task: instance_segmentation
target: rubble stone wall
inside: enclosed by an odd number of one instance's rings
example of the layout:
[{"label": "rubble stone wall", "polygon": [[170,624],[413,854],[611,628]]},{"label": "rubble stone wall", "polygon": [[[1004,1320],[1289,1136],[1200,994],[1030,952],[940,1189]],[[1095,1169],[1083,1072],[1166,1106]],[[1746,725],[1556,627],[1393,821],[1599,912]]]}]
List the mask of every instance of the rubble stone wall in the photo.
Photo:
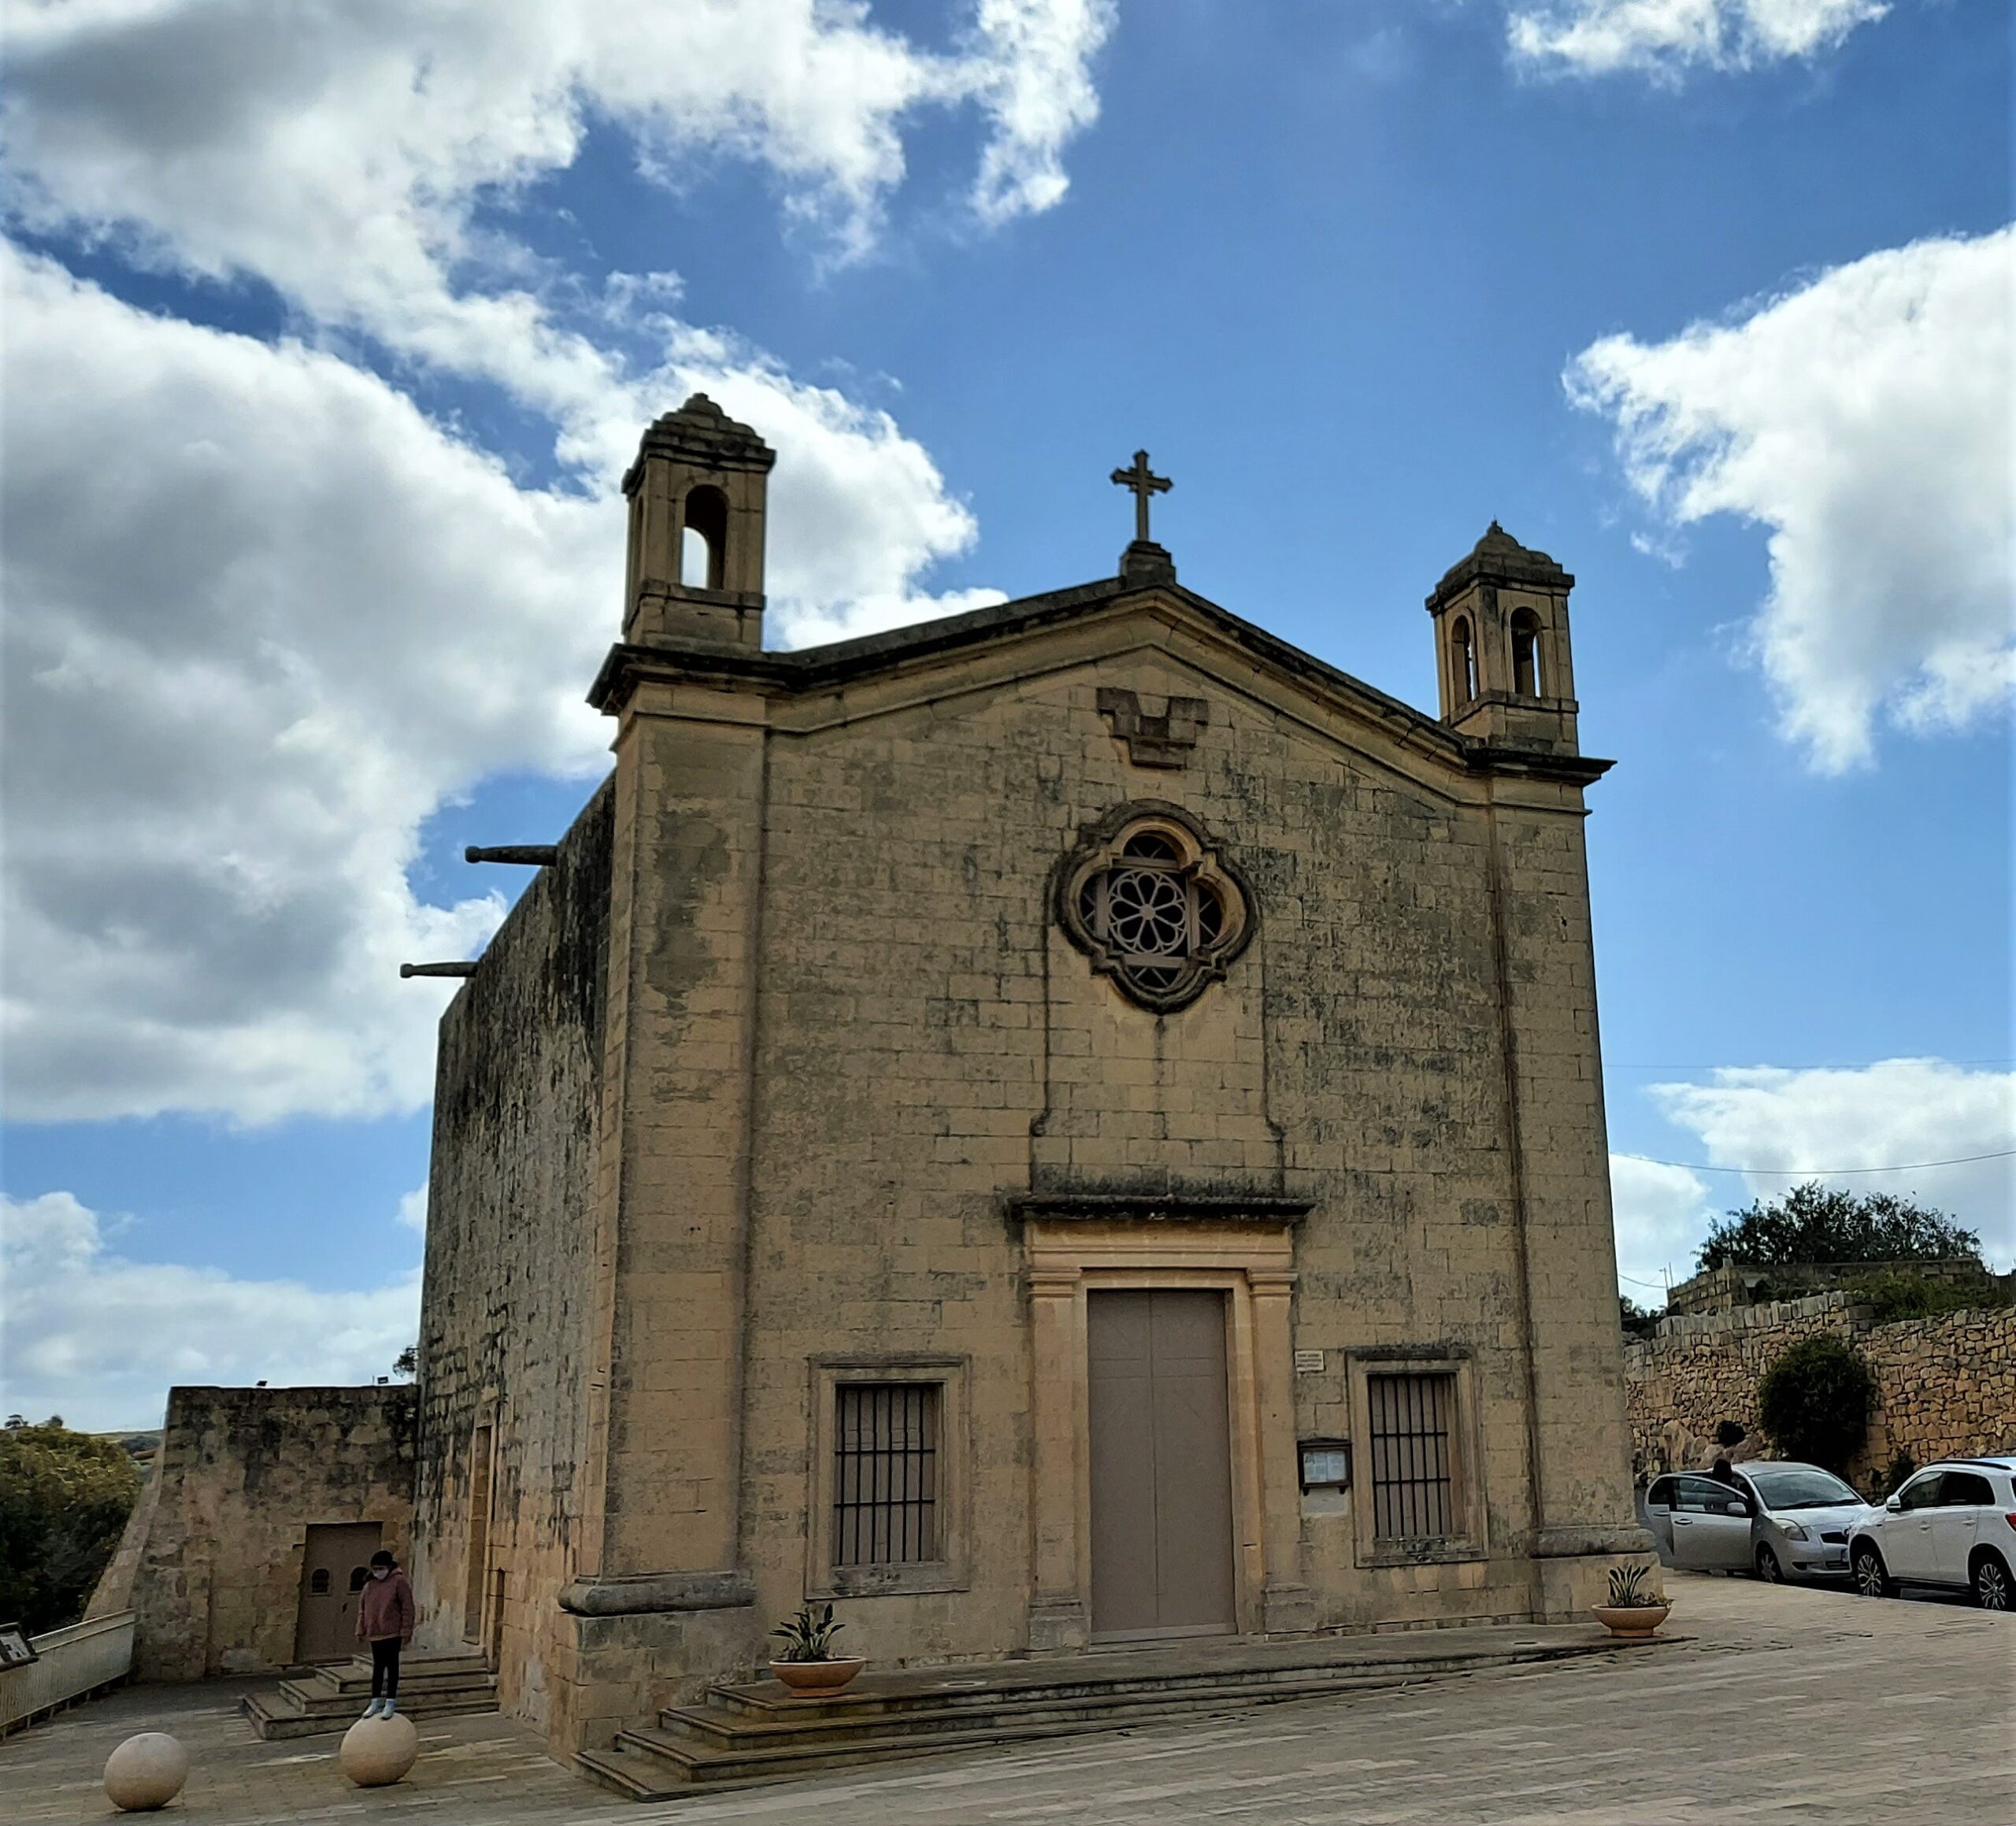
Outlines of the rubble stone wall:
[{"label": "rubble stone wall", "polygon": [[1748,1435],[1736,1457],[1766,1455],[1756,1415],[1756,1391],[1764,1372],[1791,1344],[1825,1332],[1848,1339],[1870,1365],[1879,1389],[1867,1440],[1847,1472],[1865,1489],[1900,1450],[1921,1465],[1941,1456],[2016,1449],[2016,1309],[1970,1311],[1877,1325],[1842,1293],[1667,1319],[1652,1339],[1629,1343],[1624,1357],[1634,1467],[1641,1480],[1676,1466],[1708,1463],[1718,1423],[1734,1420]]}]

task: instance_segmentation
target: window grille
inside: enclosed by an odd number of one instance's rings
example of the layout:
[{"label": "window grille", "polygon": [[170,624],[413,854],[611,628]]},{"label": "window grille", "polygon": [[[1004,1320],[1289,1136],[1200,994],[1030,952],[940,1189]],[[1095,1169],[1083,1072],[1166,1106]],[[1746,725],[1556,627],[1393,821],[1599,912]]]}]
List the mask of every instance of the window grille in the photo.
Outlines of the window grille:
[{"label": "window grille", "polygon": [[1455,1402],[1454,1376],[1446,1373],[1373,1376],[1368,1378],[1374,1533],[1380,1539],[1411,1540],[1442,1539],[1455,1532],[1451,1433]]},{"label": "window grille", "polygon": [[317,1568],[312,1571],[309,1583],[310,1595],[317,1596],[329,1595],[332,1590],[332,1580],[330,1571],[324,1568]]},{"label": "window grille", "polygon": [[929,1563],[941,1557],[938,1521],[940,1385],[935,1383],[841,1383],[837,1388],[832,1561],[835,1567]]}]

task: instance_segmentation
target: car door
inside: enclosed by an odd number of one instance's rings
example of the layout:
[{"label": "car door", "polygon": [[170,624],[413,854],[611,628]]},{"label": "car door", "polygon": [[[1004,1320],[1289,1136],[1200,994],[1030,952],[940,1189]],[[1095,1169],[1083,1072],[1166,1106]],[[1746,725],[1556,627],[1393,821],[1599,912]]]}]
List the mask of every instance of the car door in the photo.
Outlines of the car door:
[{"label": "car door", "polygon": [[1658,1551],[1667,1563],[1672,1563],[1673,1539],[1671,1519],[1674,1502],[1675,1478],[1666,1475],[1655,1480],[1646,1493],[1645,1524],[1654,1536]]},{"label": "car door", "polygon": [[1898,1491],[1893,1509],[1887,1502],[1880,1536],[1885,1564],[1892,1579],[1923,1581],[1937,1577],[1933,1569],[1933,1515],[1939,1505],[1944,1472],[1933,1469],[1919,1473]]},{"label": "car door", "polygon": [[1976,1472],[1947,1469],[1942,1475],[1937,1506],[1927,1512],[1930,1538],[1925,1578],[1951,1586],[1965,1586],[1969,1581],[1969,1560],[1981,1520],[1992,1510],[1993,1491],[1987,1478]]},{"label": "car door", "polygon": [[1706,1476],[1684,1476],[1674,1478],[1674,1506],[1671,1514],[1675,1565],[1696,1570],[1747,1570],[1751,1565],[1750,1502],[1742,1492]]}]

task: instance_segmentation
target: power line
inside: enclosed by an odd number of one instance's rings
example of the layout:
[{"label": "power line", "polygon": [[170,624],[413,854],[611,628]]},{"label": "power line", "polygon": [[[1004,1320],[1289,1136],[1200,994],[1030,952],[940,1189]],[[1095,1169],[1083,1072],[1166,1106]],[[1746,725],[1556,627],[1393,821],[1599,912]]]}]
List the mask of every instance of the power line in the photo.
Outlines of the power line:
[{"label": "power line", "polygon": [[1626,1156],[1667,1167],[1703,1172],[1803,1178],[1820,1178],[1912,1171],[2016,1157],[2016,1148],[1964,1157],[1883,1166],[1825,1169],[1807,1167],[1795,1169],[1770,1169],[1752,1166],[1725,1166],[1659,1160],[1642,1156]]}]

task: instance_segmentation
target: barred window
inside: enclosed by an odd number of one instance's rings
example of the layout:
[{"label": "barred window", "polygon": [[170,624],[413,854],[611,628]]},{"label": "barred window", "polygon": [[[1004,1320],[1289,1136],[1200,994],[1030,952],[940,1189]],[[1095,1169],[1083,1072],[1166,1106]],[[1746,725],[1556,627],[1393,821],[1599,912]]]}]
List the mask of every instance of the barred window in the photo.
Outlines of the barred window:
[{"label": "barred window", "polygon": [[938,1520],[940,1384],[931,1383],[857,1383],[836,1386],[832,1565],[836,1568],[933,1562],[943,1557]]},{"label": "barred window", "polygon": [[1436,1540],[1457,1533],[1453,1471],[1452,1425],[1455,1405],[1454,1375],[1435,1373],[1371,1376],[1367,1379],[1371,1448],[1371,1489],[1376,1538],[1392,1540]]}]

